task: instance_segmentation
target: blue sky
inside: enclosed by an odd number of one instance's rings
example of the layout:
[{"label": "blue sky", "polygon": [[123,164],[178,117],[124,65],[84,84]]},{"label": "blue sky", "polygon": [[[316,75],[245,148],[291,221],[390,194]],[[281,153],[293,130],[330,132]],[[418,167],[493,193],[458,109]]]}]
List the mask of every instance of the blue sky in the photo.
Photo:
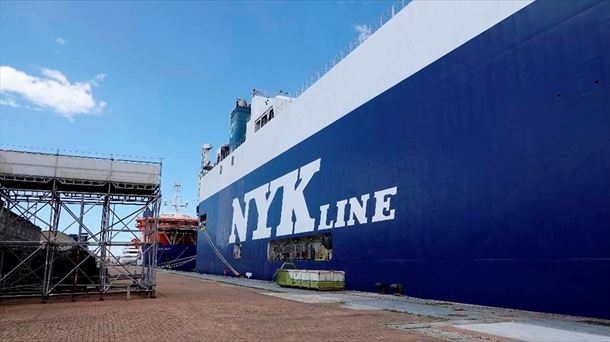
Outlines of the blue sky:
[{"label": "blue sky", "polygon": [[237,98],[249,99],[252,89],[296,91],[318,69],[358,36],[358,28],[372,23],[393,4],[389,1],[343,2],[306,1],[215,2],[33,2],[1,1],[0,6],[0,61],[2,76],[0,100],[0,142],[6,149],[14,145],[163,158],[163,193],[166,199],[172,197],[172,184],[176,181],[183,185],[183,197],[189,201],[189,213],[193,215],[196,202],[196,176],[199,170],[201,144],[212,143],[215,147],[228,142],[229,116]]}]

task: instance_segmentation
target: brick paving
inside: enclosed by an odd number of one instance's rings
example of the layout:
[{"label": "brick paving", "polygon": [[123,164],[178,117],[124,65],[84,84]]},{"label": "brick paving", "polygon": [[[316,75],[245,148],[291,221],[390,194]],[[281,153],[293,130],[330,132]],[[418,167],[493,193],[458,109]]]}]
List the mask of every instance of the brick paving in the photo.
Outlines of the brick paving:
[{"label": "brick paving", "polygon": [[338,304],[308,304],[260,294],[260,290],[160,273],[157,278],[158,286],[156,299],[142,298],[134,294],[129,302],[123,295],[99,301],[94,298],[79,298],[76,302],[56,299],[47,304],[40,304],[36,301],[24,301],[0,302],[0,341],[239,341],[408,341],[437,340],[432,337],[413,332],[390,328],[386,324],[426,323],[429,319],[413,315],[379,310],[356,310],[345,308]]}]

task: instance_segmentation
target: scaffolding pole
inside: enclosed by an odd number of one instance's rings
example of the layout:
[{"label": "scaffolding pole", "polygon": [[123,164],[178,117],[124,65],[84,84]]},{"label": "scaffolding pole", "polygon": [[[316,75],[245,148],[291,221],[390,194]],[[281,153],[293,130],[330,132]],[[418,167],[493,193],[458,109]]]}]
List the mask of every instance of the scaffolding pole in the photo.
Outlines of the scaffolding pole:
[{"label": "scaffolding pole", "polygon": [[[161,163],[110,160],[95,158],[38,154],[29,160],[28,152],[8,151],[0,150],[0,298],[39,297],[43,303],[54,296],[98,295],[101,301],[107,294],[120,293],[139,293],[155,297],[158,230],[158,219],[161,201],[160,184]],[[122,260],[118,249],[133,246],[133,240],[146,241],[146,247],[140,251],[141,264],[126,263]],[[38,158],[44,162],[49,158],[55,158],[54,172],[47,172],[48,165],[35,165],[34,172],[11,173],[6,170],[20,170],[24,160],[33,165]],[[135,218],[147,211],[156,219],[142,231],[135,227]],[[153,180],[146,182],[129,182],[135,179]],[[80,178],[65,177],[67,174],[85,176]],[[79,165],[78,173],[74,172],[74,165]],[[143,177],[136,172],[143,172]]]}]

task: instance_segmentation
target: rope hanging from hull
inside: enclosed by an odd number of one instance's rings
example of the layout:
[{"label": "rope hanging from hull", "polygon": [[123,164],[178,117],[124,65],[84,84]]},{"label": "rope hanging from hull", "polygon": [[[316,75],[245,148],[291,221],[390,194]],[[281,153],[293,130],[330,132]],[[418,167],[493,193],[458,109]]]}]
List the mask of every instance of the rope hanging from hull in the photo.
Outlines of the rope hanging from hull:
[{"label": "rope hanging from hull", "polygon": [[204,237],[210,246],[212,250],[221,261],[235,276],[239,277],[242,275],[234,268],[233,268],[220,252],[213,242],[207,231],[207,230],[204,225],[201,229],[202,232]]}]

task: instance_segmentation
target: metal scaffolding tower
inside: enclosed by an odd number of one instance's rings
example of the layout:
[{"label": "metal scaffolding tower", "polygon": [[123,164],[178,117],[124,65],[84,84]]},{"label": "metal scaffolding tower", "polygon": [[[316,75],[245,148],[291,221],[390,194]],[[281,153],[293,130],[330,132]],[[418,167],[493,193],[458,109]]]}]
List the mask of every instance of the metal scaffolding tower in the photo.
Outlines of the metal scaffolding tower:
[{"label": "metal scaffolding tower", "polygon": [[[102,300],[106,294],[123,292],[155,295],[155,277],[158,219],[142,230],[136,229],[135,220],[138,216],[158,218],[161,200],[160,188],[161,162],[148,162],[99,158],[4,150],[0,149],[0,298],[32,296],[40,296],[43,302],[52,296],[66,295],[97,294]],[[121,260],[121,248],[132,248],[139,245],[138,262]]]}]

